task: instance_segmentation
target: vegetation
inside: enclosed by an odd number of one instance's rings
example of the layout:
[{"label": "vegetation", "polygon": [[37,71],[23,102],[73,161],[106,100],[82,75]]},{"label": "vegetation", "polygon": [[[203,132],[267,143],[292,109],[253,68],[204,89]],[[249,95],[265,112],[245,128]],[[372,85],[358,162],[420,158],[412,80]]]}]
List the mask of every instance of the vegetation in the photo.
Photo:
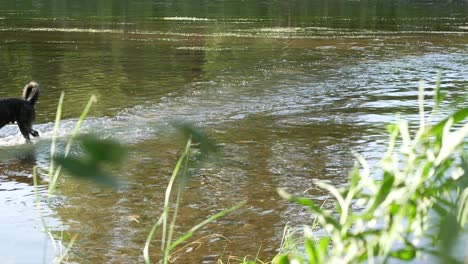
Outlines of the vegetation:
[{"label": "vegetation", "polygon": [[[298,243],[297,233],[290,227],[286,227],[280,253],[273,259],[272,263],[387,263],[390,259],[411,260],[430,256],[439,258],[442,263],[460,263],[452,254],[453,247],[456,243],[457,235],[463,231],[468,219],[468,158],[466,146],[467,124],[462,123],[468,116],[468,108],[464,108],[431,126],[431,120],[437,116],[443,96],[437,83],[435,91],[435,102],[429,117],[425,116],[423,92],[421,87],[419,100],[420,118],[419,126],[414,133],[410,122],[400,120],[388,127],[389,141],[386,153],[376,168],[371,169],[365,159],[358,155],[355,167],[350,174],[349,184],[341,189],[320,181],[314,183],[328,191],[334,197],[335,211],[327,210],[307,198],[297,197],[279,189],[278,193],[285,199],[307,207],[315,217],[314,222],[304,229],[304,244]],[[217,153],[216,145],[201,132],[186,124],[174,124],[176,128],[187,136],[187,143],[174,169],[166,190],[162,213],[149,232],[143,251],[145,263],[151,263],[150,247],[155,235],[161,229],[160,262],[168,263],[172,252],[203,226],[239,208],[243,203],[222,211],[197,224],[177,239],[173,238],[179,203],[186,182],[190,180],[189,163],[202,161],[212,153]],[[90,136],[77,137],[79,129],[95,99],[91,96],[62,154],[57,154],[57,136],[53,138],[51,146],[52,157],[49,170],[50,181],[48,191],[49,198],[56,188],[61,168],[73,175],[95,181],[106,186],[117,186],[116,179],[102,169],[102,164],[117,164],[123,161],[126,155],[125,148],[112,141],[100,140]],[[41,216],[45,230],[49,235],[57,251],[56,264],[64,260],[77,237],[68,238],[68,247],[62,245],[63,236],[55,234],[48,228],[45,219]],[[78,140],[84,151],[80,157],[68,155],[74,140]],[[41,201],[38,189],[37,168],[34,172],[37,207],[41,209]],[[59,127],[63,98],[63,93],[58,106],[55,130]],[[314,237],[314,231],[318,228],[325,230],[329,236]],[[191,151],[195,141],[198,150],[194,155]],[[175,195],[175,202],[170,198]]]},{"label": "vegetation", "polygon": [[[372,169],[363,157],[357,155],[357,162],[350,174],[348,186],[339,188],[317,180],[316,185],[328,191],[334,198],[335,210],[331,211],[326,209],[307,198],[297,197],[280,188],[278,194],[286,200],[308,207],[315,218],[313,223],[304,229],[304,244],[298,243],[297,232],[286,226],[280,253],[271,262],[280,264],[293,263],[388,263],[391,259],[408,260],[428,258],[439,258],[441,263],[461,263],[452,253],[457,237],[464,229],[468,220],[468,158],[466,144],[468,132],[468,123],[463,123],[468,116],[468,108],[463,108],[432,126],[432,119],[437,117],[443,97],[438,81],[435,90],[435,101],[429,117],[425,115],[423,91],[420,87],[419,100],[420,121],[417,127],[402,119],[388,127],[389,141],[386,153],[376,168]],[[149,231],[143,250],[145,263],[152,263],[150,247],[157,232],[161,230],[160,262],[168,264],[172,252],[205,225],[239,208],[243,203],[224,210],[194,226],[178,238],[174,238],[174,230],[182,191],[193,172],[189,171],[190,163],[201,162],[217,150],[216,145],[201,132],[187,124],[174,124],[177,130],[185,134],[187,139],[184,150],[177,162],[167,187],[161,215]],[[96,97],[92,96],[77,123],[74,131],[62,153],[57,153],[57,136],[52,137],[48,197],[54,194],[62,168],[72,175],[92,180],[104,186],[117,186],[117,180],[103,169],[103,165],[121,163],[127,154],[125,148],[110,140],[101,140],[90,136],[78,137],[78,131]],[[57,252],[56,264],[64,261],[77,236],[68,238],[68,247],[63,246],[63,235],[52,232],[41,215],[44,230],[48,233]],[[34,168],[34,182],[36,189],[36,204],[40,213],[42,204],[38,188],[37,168]],[[82,149],[81,156],[69,155],[72,144],[78,140]],[[55,126],[56,133],[60,122],[63,100],[63,93],[59,101]],[[327,231],[328,237],[314,237],[314,231],[318,228]],[[192,148],[196,143],[197,151],[193,153]]]},{"label": "vegetation", "polygon": [[[64,246],[63,241],[64,240],[63,233],[56,234],[52,229],[50,229],[45,218],[42,213],[42,207],[43,205],[39,190],[38,168],[34,166],[33,173],[33,179],[36,201],[36,206],[38,210],[44,231],[48,234],[54,248],[56,255],[53,261],[55,263],[62,263],[66,258],[78,235],[75,235],[68,239],[68,246]],[[59,129],[63,105],[64,93],[61,94],[58,104],[50,153],[51,157],[48,173],[49,180],[47,191],[47,202],[49,202],[54,193],[57,188],[59,181],[59,176],[61,175],[62,163],[67,168],[68,164],[59,158],[55,159],[57,148],[57,142],[58,138],[57,134]],[[64,152],[61,157],[67,157],[70,151],[72,144],[78,135],[79,130],[89,111],[92,105],[96,100],[95,96],[91,96],[80,117],[76,124],[72,134],[67,143]],[[57,162],[60,164],[57,166]]]},{"label": "vegetation", "polygon": [[[62,169],[77,178],[89,180],[106,187],[116,187],[118,183],[117,179],[103,169],[106,164],[117,165],[123,162],[127,154],[126,149],[115,141],[104,139],[99,139],[92,135],[78,136],[78,132],[92,105],[96,100],[95,96],[91,96],[77,123],[73,132],[67,143],[63,152],[57,153],[57,133],[60,123],[63,104],[64,94],[62,93],[58,104],[53,137],[51,144],[51,159],[48,173],[50,181],[47,194],[49,200],[57,188]],[[176,223],[178,208],[182,192],[191,175],[188,170],[190,161],[202,161],[213,153],[217,153],[217,146],[203,133],[187,124],[173,124],[175,128],[188,138],[183,152],[178,160],[166,189],[163,210],[158,220],[152,227],[148,235],[143,251],[144,258],[146,263],[151,263],[150,256],[150,246],[157,231],[161,228],[161,263],[168,263],[172,252],[195,233],[199,229],[221,217],[241,207],[245,201],[211,216],[193,227],[177,239],[173,239],[174,228]],[[36,205],[38,209],[44,230],[51,240],[56,252],[55,264],[65,262],[71,249],[77,238],[77,234],[68,239],[68,247],[63,245],[63,233],[57,234],[51,230],[42,214],[42,203],[39,188],[37,168],[35,167],[33,172],[36,200]],[[77,143],[82,149],[81,155],[69,155],[73,143]],[[191,160],[191,148],[193,144],[197,144],[199,151]],[[174,187],[177,187],[176,202],[171,202]],[[170,208],[174,208],[172,213]]]},{"label": "vegetation", "polygon": [[435,102],[432,112],[432,116],[426,119],[424,108],[423,90],[421,88],[419,101],[420,117],[419,128],[412,134],[411,124],[403,120],[389,126],[388,131],[390,136],[387,151],[376,168],[371,169],[365,159],[358,155],[354,170],[350,174],[349,183],[346,187],[338,188],[321,181],[314,182],[320,187],[328,191],[335,199],[335,211],[330,211],[320,207],[310,199],[294,196],[280,189],[279,194],[285,199],[307,207],[313,214],[317,223],[327,232],[328,236],[319,238],[313,236],[313,227],[305,227],[303,250],[297,244],[288,253],[282,253],[274,259],[274,263],[386,263],[392,259],[406,260],[421,259],[426,257],[439,258],[441,263],[463,263],[452,256],[452,250],[456,244],[457,234],[464,230],[468,217],[468,160],[466,144],[466,137],[468,133],[468,123],[460,124],[468,115],[468,108],[463,108],[434,125],[429,122],[436,114],[443,98],[438,82],[435,92]]},{"label": "vegetation", "polygon": [[[210,217],[193,227],[177,239],[173,240],[173,233],[176,222],[177,215],[181,194],[185,185],[184,183],[188,181],[190,177],[188,170],[189,162],[191,153],[190,150],[193,140],[199,144],[200,153],[197,159],[200,160],[211,153],[216,151],[216,147],[204,134],[190,126],[185,124],[175,126],[188,137],[184,151],[178,160],[166,189],[163,210],[157,222],[153,224],[152,228],[148,235],[143,252],[145,261],[147,264],[151,263],[149,248],[152,240],[158,229],[161,228],[161,249],[162,263],[169,263],[171,252],[193,235],[199,229],[221,217],[241,207],[246,202],[242,202],[230,208],[224,210]],[[171,204],[171,196],[174,185],[177,180],[179,181],[176,194],[176,201]],[[171,216],[170,208],[174,208]]]}]

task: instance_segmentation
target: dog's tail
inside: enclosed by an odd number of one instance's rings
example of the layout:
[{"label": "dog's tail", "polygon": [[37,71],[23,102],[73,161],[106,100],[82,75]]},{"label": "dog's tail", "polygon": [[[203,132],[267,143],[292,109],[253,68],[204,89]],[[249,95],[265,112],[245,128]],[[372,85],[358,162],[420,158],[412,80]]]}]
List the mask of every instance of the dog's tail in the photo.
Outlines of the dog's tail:
[{"label": "dog's tail", "polygon": [[39,89],[39,85],[37,82],[33,81],[32,81],[25,85],[25,86],[23,90],[23,98],[28,101],[31,105],[35,105],[39,97],[40,92]]}]

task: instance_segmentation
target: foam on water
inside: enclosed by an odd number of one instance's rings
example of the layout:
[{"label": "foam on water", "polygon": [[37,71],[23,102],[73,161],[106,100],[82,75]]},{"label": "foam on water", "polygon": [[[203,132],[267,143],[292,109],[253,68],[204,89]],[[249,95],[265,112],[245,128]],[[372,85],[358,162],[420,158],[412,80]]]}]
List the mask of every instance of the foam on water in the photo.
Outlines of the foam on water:
[{"label": "foam on water", "polygon": [[[114,117],[92,117],[85,119],[80,128],[80,134],[93,134],[103,138],[109,138],[114,139],[124,144],[132,144],[140,142],[154,136],[156,132],[168,127],[168,122],[160,122],[158,115],[158,107],[149,107],[137,106],[132,108],[122,110],[119,114]],[[24,144],[25,140],[21,134],[16,124],[12,125],[8,125],[0,129],[0,147],[18,146]],[[39,124],[34,124],[33,128],[39,132],[40,136],[36,138],[31,137],[32,143],[37,144],[43,142],[50,142],[54,136],[54,122]],[[76,119],[61,120],[57,132],[58,139],[65,139],[72,135],[78,120]],[[167,113],[165,113],[166,117],[167,120]]]},{"label": "foam on water", "polygon": [[[257,79],[253,80],[246,80],[242,83],[234,83],[224,80],[222,76],[209,82],[194,82],[187,84],[184,90],[188,93],[164,97],[157,103],[150,103],[122,109],[119,113],[112,117],[101,117],[87,118],[82,125],[80,133],[92,133],[104,138],[113,138],[125,144],[134,144],[168,131],[172,121],[184,121],[204,126],[234,121],[258,114],[277,117],[282,123],[295,122],[295,118],[312,122],[329,118],[339,112],[341,117],[363,120],[361,115],[371,114],[382,117],[366,120],[366,124],[388,119],[388,115],[394,115],[394,110],[409,109],[417,106],[417,88],[422,80],[424,85],[429,88],[434,85],[438,70],[443,69],[443,88],[449,90],[458,82],[466,82],[466,57],[461,52],[443,53],[436,52],[421,56],[407,56],[390,60],[377,61],[372,59],[362,64],[342,66],[339,71],[332,70],[325,80],[307,73],[294,75],[294,79],[287,79],[280,83],[272,83],[268,80]],[[8,125],[0,129],[0,147],[23,145],[24,140],[16,125]],[[41,137],[32,139],[35,143],[53,138],[54,124],[50,122],[43,124],[35,124],[33,128],[39,131]],[[77,122],[76,119],[61,120],[58,137],[70,136]],[[349,97],[354,100],[342,100]],[[285,79],[290,74],[285,73]],[[280,71],[273,74],[282,74]],[[416,111],[414,117],[418,118]]]}]

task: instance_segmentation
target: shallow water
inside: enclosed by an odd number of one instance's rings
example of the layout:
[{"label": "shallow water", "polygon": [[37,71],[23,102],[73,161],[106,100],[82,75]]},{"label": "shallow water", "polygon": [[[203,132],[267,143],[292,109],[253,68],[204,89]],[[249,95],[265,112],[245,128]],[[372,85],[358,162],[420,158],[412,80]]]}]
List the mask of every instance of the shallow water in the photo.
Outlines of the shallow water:
[{"label": "shallow water", "polygon": [[[142,247],[149,231],[161,212],[164,191],[174,165],[184,143],[169,124],[174,121],[188,121],[201,128],[217,142],[224,152],[221,157],[202,166],[184,192],[176,232],[181,233],[210,215],[246,199],[247,203],[242,209],[204,228],[194,239],[201,239],[199,244],[189,244],[177,261],[181,263],[215,263],[218,258],[227,262],[230,256],[258,256],[266,261],[276,254],[286,222],[298,225],[311,221],[308,212],[282,201],[275,192],[278,186],[323,202],[327,195],[312,184],[312,179],[322,179],[337,185],[343,184],[354,161],[352,151],[358,152],[375,163],[382,154],[385,140],[385,124],[394,120],[396,114],[413,121],[417,118],[417,88],[422,81],[429,99],[438,73],[442,72],[443,86],[450,101],[465,105],[468,76],[468,6],[460,3],[447,4],[334,1],[299,1],[284,3],[252,1],[222,1],[213,3],[133,1],[59,1],[42,0],[33,2],[1,1],[0,10],[0,97],[20,96],[22,85],[33,78],[42,84],[35,128],[42,134],[31,146],[25,146],[16,126],[10,125],[0,129],[0,238],[0,254],[10,263],[49,262],[54,255],[53,247],[41,229],[41,222],[35,207],[31,175],[33,166],[38,165],[44,185],[57,103],[62,90],[66,94],[60,136],[69,136],[91,93],[99,98],[81,131],[117,140],[129,147],[130,153],[127,163],[113,172],[124,183],[120,189],[107,189],[66,178],[51,206],[44,213],[54,230],[80,234],[69,260],[78,263],[142,263]],[[443,111],[450,112],[455,106],[445,103]]]}]

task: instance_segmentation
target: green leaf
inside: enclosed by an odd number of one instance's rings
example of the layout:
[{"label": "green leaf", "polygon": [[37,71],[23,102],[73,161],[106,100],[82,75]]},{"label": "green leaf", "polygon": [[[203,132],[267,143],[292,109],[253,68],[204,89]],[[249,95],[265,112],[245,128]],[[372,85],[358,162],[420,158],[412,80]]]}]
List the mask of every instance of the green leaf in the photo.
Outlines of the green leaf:
[{"label": "green leaf", "polygon": [[384,175],[384,179],[380,189],[379,190],[377,194],[374,202],[372,206],[369,210],[369,211],[373,211],[383,202],[384,202],[391,190],[395,179],[394,175],[387,172]]},{"label": "green leaf", "polygon": [[360,170],[359,172],[359,167],[358,163],[356,163],[353,168],[349,174],[349,176],[350,188],[348,189],[354,188],[357,186],[361,179]]},{"label": "green leaf", "polygon": [[435,165],[440,165],[445,161],[450,158],[450,157],[457,147],[464,143],[468,134],[468,123],[464,124],[461,128],[453,132],[449,132],[450,126],[450,122],[444,129],[443,139],[441,148],[435,161]]},{"label": "green leaf", "polygon": [[107,139],[99,139],[93,136],[88,135],[80,138],[83,147],[86,152],[89,156],[90,160],[97,163],[101,162],[113,164],[118,164],[125,160],[127,156],[127,149],[115,141]]},{"label": "green leaf", "polygon": [[172,123],[172,124],[176,129],[187,137],[191,136],[192,138],[193,143],[199,144],[200,151],[201,151],[203,156],[218,153],[219,150],[217,146],[214,141],[209,138],[206,134],[192,125],[187,123]]},{"label": "green leaf", "polygon": [[331,239],[328,237],[322,237],[319,242],[318,249],[319,254],[321,263],[324,263],[326,259],[325,258],[328,254],[328,249]]},{"label": "green leaf", "polygon": [[342,227],[340,223],[335,219],[325,212],[321,207],[317,206],[314,202],[309,199],[306,198],[296,197],[290,194],[284,190],[278,187],[277,191],[278,193],[282,198],[287,200],[293,202],[309,207],[313,212],[318,214],[326,223],[324,224],[329,224],[333,226],[336,230],[341,230]]},{"label": "green leaf", "polygon": [[290,263],[289,259],[287,255],[281,255],[275,262],[275,264],[288,264]]},{"label": "green leaf", "polygon": [[400,211],[401,207],[401,205],[394,203],[393,203],[389,206],[390,210],[389,211],[391,215],[395,215]]},{"label": "green leaf", "polygon": [[340,223],[343,224],[345,223],[348,216],[348,213],[351,201],[345,201],[345,200],[338,190],[338,189],[334,187],[334,186],[321,181],[315,181],[315,184],[321,188],[326,190],[330,192],[335,198],[337,200],[338,204],[340,207],[340,215],[341,215],[340,219]]},{"label": "green leaf", "polygon": [[461,166],[464,172],[465,173],[454,182],[460,187],[458,188],[464,189],[468,187],[468,157],[467,152],[463,152],[461,156],[461,160],[462,162]]},{"label": "green leaf", "polygon": [[191,229],[181,236],[169,246],[169,251],[171,251],[180,244],[192,236],[196,231],[219,218],[224,216],[238,209],[243,206],[246,202],[247,201],[243,201],[234,206],[230,208],[228,208],[211,216],[205,220],[191,228]]},{"label": "green leaf", "polygon": [[305,243],[305,249],[308,257],[311,264],[315,264],[319,263],[319,257],[317,253],[317,251],[315,247],[315,242],[310,239],[306,238]]},{"label": "green leaf", "polygon": [[309,259],[309,263],[316,264],[320,264],[325,263],[325,258],[328,254],[328,246],[330,241],[330,237],[322,237],[319,242],[318,244],[314,241],[312,239],[306,238],[305,243],[305,247],[308,258]]},{"label": "green leaf", "polygon": [[450,211],[444,216],[440,220],[438,226],[439,230],[437,236],[438,240],[438,244],[440,253],[437,255],[442,259],[442,263],[450,263],[451,253],[456,247],[459,238],[462,234],[462,230],[457,220],[457,216],[454,211]]},{"label": "green leaf", "polygon": [[406,248],[402,249],[391,252],[391,256],[398,259],[407,261],[412,260],[416,257],[416,250],[414,247],[410,246],[409,246]]},{"label": "green leaf", "polygon": [[468,221],[468,189],[464,189],[460,196],[459,197],[459,202],[458,211],[457,220],[460,225],[460,226],[464,227]]},{"label": "green leaf", "polygon": [[434,98],[435,104],[433,110],[434,111],[435,111],[439,108],[440,104],[445,98],[445,93],[442,93],[441,90],[441,73],[439,73],[438,76],[436,83],[434,94]]},{"label": "green leaf", "polygon": [[106,187],[114,187],[118,185],[117,180],[109,174],[101,170],[95,163],[91,163],[88,161],[74,157],[55,156],[54,161],[70,174],[78,178],[90,180],[96,183]]},{"label": "green leaf", "polygon": [[452,118],[453,118],[453,125],[459,123],[464,120],[468,117],[468,106],[467,108],[463,108],[457,111],[451,115],[441,121],[435,125],[426,132],[429,135],[441,135],[442,132],[447,122]]}]

